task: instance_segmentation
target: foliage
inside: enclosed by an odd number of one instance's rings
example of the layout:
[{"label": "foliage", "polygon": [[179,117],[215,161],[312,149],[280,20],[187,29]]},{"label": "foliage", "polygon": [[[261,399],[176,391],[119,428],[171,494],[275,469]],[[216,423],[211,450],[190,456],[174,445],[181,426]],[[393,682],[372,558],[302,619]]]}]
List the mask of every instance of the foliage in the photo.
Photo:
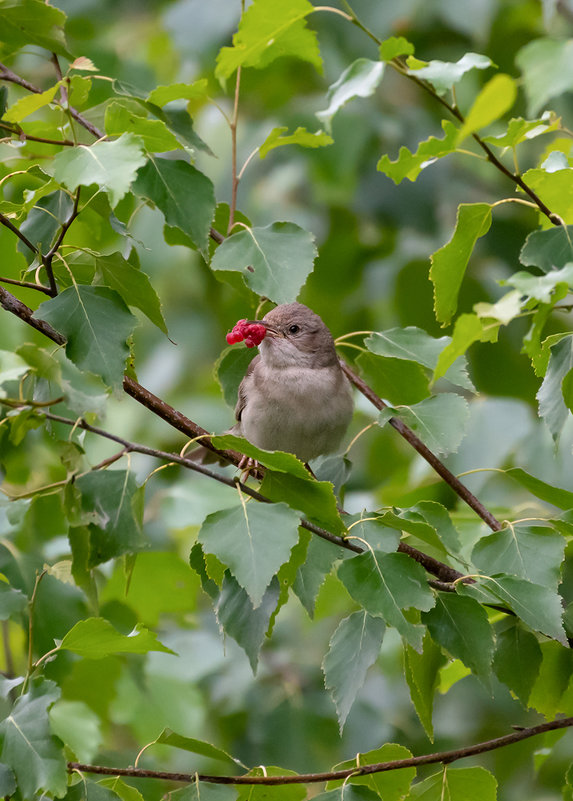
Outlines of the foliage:
[{"label": "foliage", "polygon": [[[573,163],[570,113],[572,20],[567,4],[460,3],[317,6],[306,0],[198,3],[194,0],[165,0],[139,8],[127,2],[0,0],[0,192],[0,345],[0,621],[2,636],[0,796],[93,799],[278,797],[296,801],[311,795],[358,800],[472,798],[573,797],[567,729],[573,721],[573,616],[573,336],[570,325],[573,284]],[[238,384],[253,353],[224,346],[224,334],[238,318],[252,319],[279,303],[300,299],[321,314],[355,376],[356,411],[346,453],[317,459],[312,476],[292,454],[267,453],[230,434],[211,439],[232,464],[207,468],[186,454],[192,441],[229,428]],[[243,483],[236,478],[241,453],[257,459],[260,471]],[[88,762],[125,767],[123,777],[99,778]],[[242,781],[212,783],[227,771]],[[451,764],[473,754],[480,765]],[[180,786],[164,774],[183,774]]]}]

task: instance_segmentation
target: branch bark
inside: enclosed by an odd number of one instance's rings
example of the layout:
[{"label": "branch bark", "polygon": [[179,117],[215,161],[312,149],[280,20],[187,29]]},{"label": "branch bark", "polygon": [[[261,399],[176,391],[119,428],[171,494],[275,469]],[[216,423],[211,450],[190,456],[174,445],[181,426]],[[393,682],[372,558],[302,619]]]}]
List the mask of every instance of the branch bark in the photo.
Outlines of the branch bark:
[{"label": "branch bark", "polygon": [[462,748],[398,760],[379,763],[337,771],[278,776],[218,776],[194,773],[189,774],[164,772],[133,768],[121,768],[91,765],[75,762],[68,763],[68,770],[104,775],[121,776],[136,778],[148,778],[190,783],[196,780],[216,784],[278,786],[292,784],[310,784],[344,780],[356,776],[364,776],[406,768],[434,764],[442,764],[446,765],[458,760],[474,756],[508,746],[539,735],[573,726],[573,716],[551,721],[527,728],[521,729],[513,733]]}]

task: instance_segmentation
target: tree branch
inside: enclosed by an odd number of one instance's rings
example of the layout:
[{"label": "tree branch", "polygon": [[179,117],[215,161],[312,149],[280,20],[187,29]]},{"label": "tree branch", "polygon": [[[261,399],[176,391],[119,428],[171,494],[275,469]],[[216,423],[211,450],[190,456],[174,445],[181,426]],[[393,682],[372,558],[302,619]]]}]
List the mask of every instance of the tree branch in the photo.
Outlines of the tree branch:
[{"label": "tree branch", "polygon": [[0,223],[14,233],[26,246],[35,256],[39,256],[39,251],[31,242],[4,214],[0,213]]},{"label": "tree branch", "polygon": [[277,776],[218,776],[194,773],[189,774],[164,772],[133,768],[121,768],[91,765],[75,762],[68,762],[68,770],[104,775],[121,776],[136,778],[148,778],[190,783],[196,780],[216,784],[278,786],[292,784],[310,784],[344,780],[350,777],[364,776],[406,768],[434,764],[448,764],[452,762],[502,748],[545,733],[573,726],[573,716],[547,722],[528,728],[521,729],[513,733],[462,748],[398,760],[378,763],[341,770],[328,772]]},{"label": "tree branch", "polygon": [[[438,458],[417,436],[414,432],[399,419],[392,416],[389,422],[412,446],[430,465],[456,493],[493,531],[501,530],[502,525],[470,491]],[[379,410],[387,407],[383,400],[341,359],[341,367],[353,385]]]},{"label": "tree branch", "polygon": [[36,290],[48,295],[52,296],[50,288],[38,283],[32,282],[20,281],[18,280],[0,276],[0,283],[5,283],[22,287],[23,288]]},{"label": "tree branch", "polygon": [[74,200],[74,205],[69,217],[62,224],[58,235],[52,247],[47,254],[42,255],[42,262],[46,270],[50,286],[50,294],[54,297],[58,294],[58,290],[53,271],[52,263],[54,257],[61,245],[67,232],[79,213],[79,205],[81,186],[78,186]]}]

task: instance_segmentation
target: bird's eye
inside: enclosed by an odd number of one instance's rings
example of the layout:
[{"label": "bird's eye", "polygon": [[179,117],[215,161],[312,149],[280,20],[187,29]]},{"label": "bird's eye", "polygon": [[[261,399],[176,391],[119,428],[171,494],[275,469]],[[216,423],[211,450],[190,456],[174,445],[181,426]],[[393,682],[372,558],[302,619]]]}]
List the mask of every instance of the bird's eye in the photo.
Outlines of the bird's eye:
[{"label": "bird's eye", "polygon": [[300,327],[296,324],[292,324],[288,329],[290,334],[295,334],[299,332],[300,331]]}]

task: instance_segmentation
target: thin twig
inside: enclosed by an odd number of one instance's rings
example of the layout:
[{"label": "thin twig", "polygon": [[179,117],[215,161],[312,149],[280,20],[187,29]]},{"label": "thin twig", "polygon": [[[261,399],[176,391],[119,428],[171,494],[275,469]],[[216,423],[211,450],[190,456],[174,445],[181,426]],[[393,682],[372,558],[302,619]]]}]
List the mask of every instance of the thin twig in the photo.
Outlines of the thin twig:
[{"label": "thin twig", "polygon": [[52,293],[49,287],[33,282],[20,281],[18,280],[0,276],[0,283],[4,283],[18,286],[23,288],[36,290],[48,295],[52,297]]},{"label": "thin twig", "polygon": [[20,140],[24,140],[46,144],[68,146],[76,146],[73,141],[66,139],[59,140],[35,136],[30,134],[25,133],[22,129],[16,126],[11,126],[3,122],[0,122],[0,129],[8,131]]},{"label": "thin twig", "polygon": [[241,65],[237,69],[233,110],[233,115],[230,123],[231,135],[232,174],[231,198],[229,213],[228,233],[233,229],[237,200],[238,187],[240,179],[237,172],[237,137],[238,115],[241,72]]},{"label": "thin twig", "polygon": [[5,214],[0,213],[0,223],[14,233],[26,246],[35,256],[39,255],[38,250],[26,236],[13,224],[9,218],[4,215]]},{"label": "thin twig", "polygon": [[52,265],[53,259],[62,244],[65,236],[70,227],[79,214],[80,186],[78,186],[74,200],[73,208],[68,219],[63,222],[58,235],[53,245],[48,253],[42,256],[42,262],[46,270],[50,286],[50,291],[52,296],[56,296],[58,292]]},{"label": "thin twig", "polygon": [[475,756],[505,747],[539,735],[573,726],[573,716],[540,724],[536,726],[521,729],[513,733],[462,748],[419,756],[355,767],[337,771],[277,776],[221,776],[193,773],[174,773],[133,768],[121,768],[91,765],[75,762],[68,762],[68,771],[75,771],[104,775],[159,779],[187,783],[198,781],[217,784],[277,786],[295,784],[310,784],[344,780],[352,777],[365,776],[407,768],[435,764],[447,765],[457,760]]}]

